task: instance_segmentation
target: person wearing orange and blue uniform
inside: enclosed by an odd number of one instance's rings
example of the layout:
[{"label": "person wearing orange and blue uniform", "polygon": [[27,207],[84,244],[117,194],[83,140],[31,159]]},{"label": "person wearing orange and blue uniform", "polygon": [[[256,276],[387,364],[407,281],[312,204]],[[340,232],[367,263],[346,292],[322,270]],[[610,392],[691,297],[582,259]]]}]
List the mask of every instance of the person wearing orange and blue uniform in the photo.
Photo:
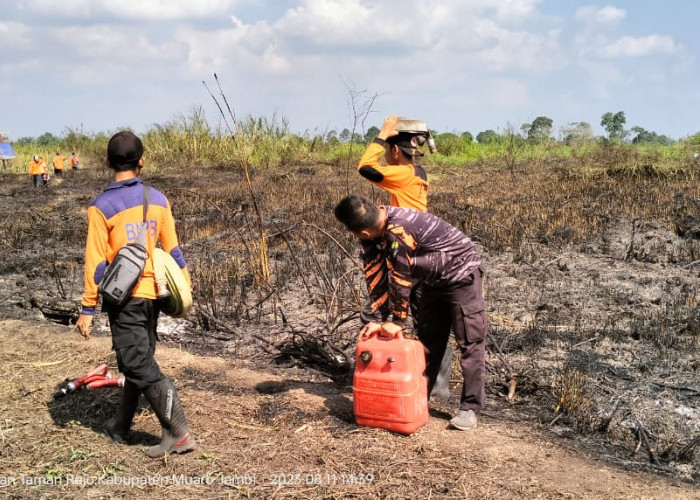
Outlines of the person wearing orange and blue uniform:
[{"label": "person wearing orange and blue uniform", "polygon": [[[126,130],[114,135],[109,141],[107,155],[109,166],[115,170],[115,181],[93,200],[88,210],[88,230],[85,254],[85,274],[81,313],[76,325],[82,335],[89,340],[91,327],[98,302],[98,285],[108,266],[122,246],[136,240],[141,229],[147,231],[146,246],[151,257],[159,239],[164,251],[169,253],[180,266],[187,281],[191,285],[184,257],[178,242],[170,203],[163,193],[149,186],[145,186],[139,176],[143,163],[143,144],[137,136]],[[194,449],[195,441],[188,429],[180,399],[171,380],[162,373],[154,357],[157,335],[156,331],[158,315],[157,296],[153,260],[150,256],[130,299],[120,306],[102,305],[108,314],[113,344],[119,369],[125,375],[125,385],[121,404],[115,417],[106,423],[105,430],[116,442],[128,442],[131,424],[138,404],[139,394],[143,392],[157,416],[163,429],[163,437],[161,443],[148,449],[147,454],[154,458],[173,453],[181,453]],[[144,221],[144,189],[150,189],[147,213]]]}]

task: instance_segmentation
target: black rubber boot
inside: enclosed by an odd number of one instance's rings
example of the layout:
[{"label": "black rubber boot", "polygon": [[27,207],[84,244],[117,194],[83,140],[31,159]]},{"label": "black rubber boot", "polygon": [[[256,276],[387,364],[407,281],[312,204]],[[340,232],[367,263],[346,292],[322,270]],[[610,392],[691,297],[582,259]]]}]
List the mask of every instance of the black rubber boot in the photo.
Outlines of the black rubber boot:
[{"label": "black rubber boot", "polygon": [[121,404],[118,408],[116,416],[105,423],[105,430],[112,440],[118,443],[125,444],[129,442],[129,434],[134,415],[138,406],[140,391],[136,385],[126,380],[123,388]]},{"label": "black rubber boot", "polygon": [[440,368],[430,394],[430,399],[439,399],[445,401],[449,400],[450,394],[450,383],[454,354],[454,350],[451,344],[448,341],[441,363]]},{"label": "black rubber boot", "polygon": [[162,439],[160,444],[147,449],[146,454],[152,458],[159,458],[167,454],[182,453],[195,449],[196,445],[194,438],[189,433],[183,409],[177,392],[170,379],[166,378],[144,389],[144,394],[151,405],[159,420],[163,431]]}]

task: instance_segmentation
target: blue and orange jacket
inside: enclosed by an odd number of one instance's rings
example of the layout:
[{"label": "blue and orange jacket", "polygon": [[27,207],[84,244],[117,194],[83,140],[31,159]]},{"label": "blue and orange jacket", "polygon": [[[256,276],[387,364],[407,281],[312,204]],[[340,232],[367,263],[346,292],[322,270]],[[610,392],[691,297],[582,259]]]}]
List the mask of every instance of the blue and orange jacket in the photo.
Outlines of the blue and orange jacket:
[{"label": "blue and orange jacket", "polygon": [[385,153],[386,141],[377,138],[367,147],[358,164],[358,170],[361,175],[378,186],[391,194],[390,204],[397,207],[418,209],[416,210],[427,211],[428,184],[426,171],[419,165],[388,165],[384,166],[380,164],[380,156]]},{"label": "blue and orange jacket", "polygon": [[[173,257],[183,271],[187,282],[191,285],[190,279],[183,254],[179,246],[170,205],[166,197],[161,192],[150,186],[150,197],[148,211],[145,224],[143,220],[143,183],[139,177],[112,183],[99,195],[93,201],[88,209],[88,230],[85,254],[85,266],[84,289],[81,314],[94,314],[98,301],[98,285],[107,267],[122,246],[135,241],[142,225],[147,232],[147,251],[151,257],[153,253],[159,239],[163,249]],[[147,262],[141,277],[132,294],[133,297],[152,299],[157,297],[152,256]]]}]

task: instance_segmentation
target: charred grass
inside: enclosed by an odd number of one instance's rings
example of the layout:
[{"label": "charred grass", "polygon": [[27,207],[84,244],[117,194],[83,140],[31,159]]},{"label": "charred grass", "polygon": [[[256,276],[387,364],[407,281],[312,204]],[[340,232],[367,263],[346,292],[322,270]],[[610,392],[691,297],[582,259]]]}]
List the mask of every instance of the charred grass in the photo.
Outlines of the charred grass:
[{"label": "charred grass", "polygon": [[[491,324],[489,347],[486,419],[524,422],[553,439],[624,468],[642,469],[698,482],[700,420],[697,353],[700,347],[700,322],[697,311],[699,242],[693,228],[700,227],[698,167],[684,163],[661,167],[654,159],[630,157],[628,151],[610,151],[608,156],[513,162],[506,159],[465,166],[428,165],[431,181],[430,209],[467,233],[479,244],[487,270],[486,290]],[[322,390],[327,411],[297,409],[297,416],[284,414],[284,402],[269,393],[267,404],[240,407],[221,429],[243,442],[249,430],[270,444],[251,467],[278,460],[272,450],[297,456],[285,435],[310,423],[324,431],[304,444],[317,447],[319,438],[361,432],[361,465],[380,458],[375,447],[379,431],[355,429],[345,394],[352,367],[353,339],[359,325],[358,312],[365,296],[354,240],[335,223],[331,209],[346,193],[359,192],[384,203],[384,194],[359,179],[351,165],[297,164],[251,170],[252,192],[236,165],[203,168],[194,163],[144,171],[145,180],[166,193],[173,207],[179,235],[194,281],[196,306],[186,322],[168,326],[162,338],[198,353],[276,364],[282,372],[301,368],[335,383]],[[109,173],[100,167],[75,172],[44,190],[34,190],[23,175],[9,180],[0,193],[4,216],[0,222],[3,279],[12,284],[0,307],[8,317],[27,317],[38,311],[78,309],[87,202],[109,182]],[[55,457],[36,458],[31,470],[44,475],[65,473],[86,461],[107,471],[131,470],[131,457],[107,458],[107,453],[54,442]],[[117,402],[108,393],[79,401],[87,413],[61,420],[62,429],[76,420],[92,430]],[[437,465],[439,451],[422,442],[399,465],[407,469],[411,460]],[[333,449],[331,454],[318,450],[316,468],[341,470],[339,456],[349,450]],[[215,455],[188,460],[198,473],[214,474],[223,459]],[[251,192],[261,210],[266,247],[262,252]],[[207,380],[201,371],[181,372],[183,380]],[[451,485],[434,485],[454,494],[464,485],[457,477]],[[210,386],[210,391],[228,399],[239,396]],[[200,403],[194,393],[189,404],[215,408],[217,402]],[[460,373],[455,365],[452,410]],[[260,273],[266,265],[271,273],[268,281]],[[263,439],[269,429],[286,430]],[[397,479],[390,487],[407,487]],[[59,462],[66,470],[50,471]],[[396,497],[406,497],[400,490],[391,490]],[[372,490],[377,497],[390,490]]]}]

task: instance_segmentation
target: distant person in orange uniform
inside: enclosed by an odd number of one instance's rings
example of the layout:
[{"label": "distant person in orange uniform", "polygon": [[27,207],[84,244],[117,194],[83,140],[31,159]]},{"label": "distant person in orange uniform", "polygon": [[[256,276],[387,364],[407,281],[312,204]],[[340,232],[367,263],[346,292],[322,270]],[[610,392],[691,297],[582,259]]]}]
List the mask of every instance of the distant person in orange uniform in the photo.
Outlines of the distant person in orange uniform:
[{"label": "distant person in orange uniform", "polygon": [[29,164],[29,173],[32,179],[33,184],[35,188],[41,185],[46,185],[48,180],[48,171],[46,163],[43,157],[39,155],[35,155],[32,160]]},{"label": "distant person in orange uniform", "polygon": [[79,169],[78,168],[80,162],[75,152],[74,151],[71,155],[70,161],[70,165],[73,170]]},{"label": "distant person in orange uniform", "polygon": [[[170,204],[164,194],[149,186],[144,186],[139,176],[143,163],[143,144],[137,136],[126,130],[113,135],[108,144],[107,156],[109,165],[115,172],[115,181],[93,200],[88,210],[87,242],[85,252],[85,276],[81,312],[75,327],[88,340],[98,300],[98,285],[108,266],[122,246],[137,239],[138,234],[145,224],[147,253],[152,256],[158,239],[164,251],[169,253],[179,265],[189,284],[190,279],[182,251],[179,245]],[[105,430],[112,439],[118,442],[127,442],[141,391],[145,396],[159,419],[163,432],[162,443],[147,449],[146,453],[153,459],[174,453],[183,453],[195,448],[195,441],[189,431],[179,396],[170,378],[164,375],[154,358],[157,336],[158,308],[153,258],[147,260],[144,270],[130,298],[121,306],[102,305],[108,313],[113,346],[119,370],[125,375],[125,385],[117,415],[106,423]],[[144,189],[150,189],[147,216],[144,222]]]},{"label": "distant person in orange uniform", "polygon": [[67,159],[58,152],[56,154],[52,161],[55,175],[58,177],[62,176],[66,160]]}]

